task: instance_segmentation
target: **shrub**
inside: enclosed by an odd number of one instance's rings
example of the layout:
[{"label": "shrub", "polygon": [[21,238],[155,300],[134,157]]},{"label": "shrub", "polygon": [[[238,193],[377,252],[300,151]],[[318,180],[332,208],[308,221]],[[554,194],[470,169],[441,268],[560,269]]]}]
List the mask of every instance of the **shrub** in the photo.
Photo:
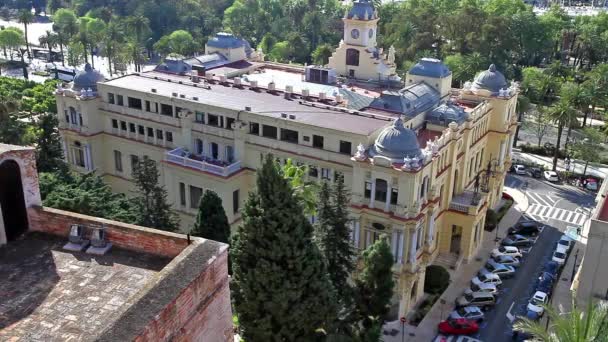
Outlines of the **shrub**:
[{"label": "shrub", "polygon": [[449,284],[450,276],[447,270],[441,266],[437,265],[431,265],[426,268],[425,282],[424,285],[424,291],[431,294],[440,294],[446,289]]},{"label": "shrub", "polygon": [[[544,156],[553,156],[554,152],[554,147],[550,147],[531,145],[525,144],[527,145],[521,145],[520,147],[522,152],[534,154]],[[566,157],[566,153],[561,148],[558,154],[558,157],[562,159]]]},{"label": "shrub", "polygon": [[498,218],[496,213],[493,209],[488,209],[486,214],[485,223],[485,230],[490,231],[492,231],[496,226],[498,222]]}]

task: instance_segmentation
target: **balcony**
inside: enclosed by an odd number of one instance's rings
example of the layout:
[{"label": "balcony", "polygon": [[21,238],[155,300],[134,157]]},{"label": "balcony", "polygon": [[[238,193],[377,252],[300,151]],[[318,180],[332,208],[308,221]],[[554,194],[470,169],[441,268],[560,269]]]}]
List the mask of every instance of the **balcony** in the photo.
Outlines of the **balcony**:
[{"label": "balcony", "polygon": [[229,176],[235,173],[241,169],[241,162],[237,161],[231,164],[223,161],[217,160],[207,157],[196,155],[189,152],[183,148],[178,148],[165,153],[165,160],[170,163],[187,167],[221,176]]},{"label": "balcony", "polygon": [[460,212],[469,215],[476,215],[483,204],[486,200],[486,194],[482,192],[476,194],[472,191],[466,190],[462,193],[454,196],[451,201],[449,208],[454,211]]},{"label": "balcony", "polygon": [[59,126],[60,129],[64,129],[71,130],[77,132],[85,132],[87,131],[87,127],[86,126],[82,126],[75,124],[60,121],[58,126]]}]

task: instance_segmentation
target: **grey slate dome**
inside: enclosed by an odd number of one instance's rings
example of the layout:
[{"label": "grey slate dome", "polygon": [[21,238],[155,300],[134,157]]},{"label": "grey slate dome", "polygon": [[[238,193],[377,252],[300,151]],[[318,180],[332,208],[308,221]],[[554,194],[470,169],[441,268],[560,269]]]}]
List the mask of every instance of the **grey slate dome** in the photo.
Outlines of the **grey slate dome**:
[{"label": "grey slate dome", "polygon": [[426,118],[428,122],[435,124],[444,126],[448,126],[452,122],[457,122],[459,125],[468,119],[468,115],[463,108],[452,103],[448,102],[436,107],[432,111],[428,112]]},{"label": "grey slate dome", "polygon": [[422,58],[419,62],[414,65],[408,72],[409,74],[414,75],[429,77],[438,78],[442,78],[450,75],[452,73],[447,66],[438,59],[430,58]]},{"label": "grey slate dome", "polygon": [[378,155],[392,159],[394,161],[401,161],[406,157],[421,157],[421,151],[415,132],[404,127],[402,120],[399,118],[394,121],[392,125],[384,129],[379,135],[370,151],[371,157]]},{"label": "grey slate dome", "polygon": [[365,20],[369,20],[378,19],[373,5],[371,1],[367,0],[358,0],[354,2],[352,7],[347,14],[346,18],[348,19]]},{"label": "grey slate dome", "polygon": [[501,72],[497,70],[495,65],[491,64],[487,70],[482,72],[478,74],[474,81],[473,86],[474,89],[483,89],[488,90],[496,94],[500,89],[507,88],[507,84],[506,80],[504,76]]},{"label": "grey slate dome", "polygon": [[231,49],[245,46],[250,48],[249,44],[245,42],[245,41],[234,36],[233,34],[224,32],[219,32],[212,38],[207,41],[207,45],[212,47],[219,48],[227,48]]},{"label": "grey slate dome", "polygon": [[84,70],[78,72],[74,77],[72,89],[74,90],[78,90],[91,88],[93,91],[97,91],[97,82],[100,82],[104,80],[104,76],[96,70],[92,68],[88,62],[85,66]]}]

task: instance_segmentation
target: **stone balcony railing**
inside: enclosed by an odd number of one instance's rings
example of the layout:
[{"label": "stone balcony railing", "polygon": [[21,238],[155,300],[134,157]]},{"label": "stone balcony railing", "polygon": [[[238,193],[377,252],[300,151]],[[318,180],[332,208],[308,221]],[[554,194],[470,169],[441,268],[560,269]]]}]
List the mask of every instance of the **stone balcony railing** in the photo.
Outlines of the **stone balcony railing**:
[{"label": "stone balcony railing", "polygon": [[470,215],[476,215],[486,199],[486,194],[482,192],[478,192],[476,195],[473,191],[466,190],[462,193],[454,196],[451,201],[449,208],[455,211]]},{"label": "stone balcony railing", "polygon": [[229,164],[225,162],[208,158],[196,156],[191,154],[183,148],[176,148],[176,149],[166,152],[165,159],[168,163],[184,166],[206,172],[212,173],[221,176],[229,176],[235,173],[241,169],[241,162],[239,161]]}]

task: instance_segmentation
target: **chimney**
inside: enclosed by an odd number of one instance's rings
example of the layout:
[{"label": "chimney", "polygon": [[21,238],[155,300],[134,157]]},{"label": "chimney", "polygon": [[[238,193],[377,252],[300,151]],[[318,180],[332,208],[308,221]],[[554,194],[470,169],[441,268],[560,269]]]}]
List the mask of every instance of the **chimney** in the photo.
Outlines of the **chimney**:
[{"label": "chimney", "polygon": [[274,82],[270,82],[267,87],[268,91],[275,91],[276,87],[275,83]]}]

